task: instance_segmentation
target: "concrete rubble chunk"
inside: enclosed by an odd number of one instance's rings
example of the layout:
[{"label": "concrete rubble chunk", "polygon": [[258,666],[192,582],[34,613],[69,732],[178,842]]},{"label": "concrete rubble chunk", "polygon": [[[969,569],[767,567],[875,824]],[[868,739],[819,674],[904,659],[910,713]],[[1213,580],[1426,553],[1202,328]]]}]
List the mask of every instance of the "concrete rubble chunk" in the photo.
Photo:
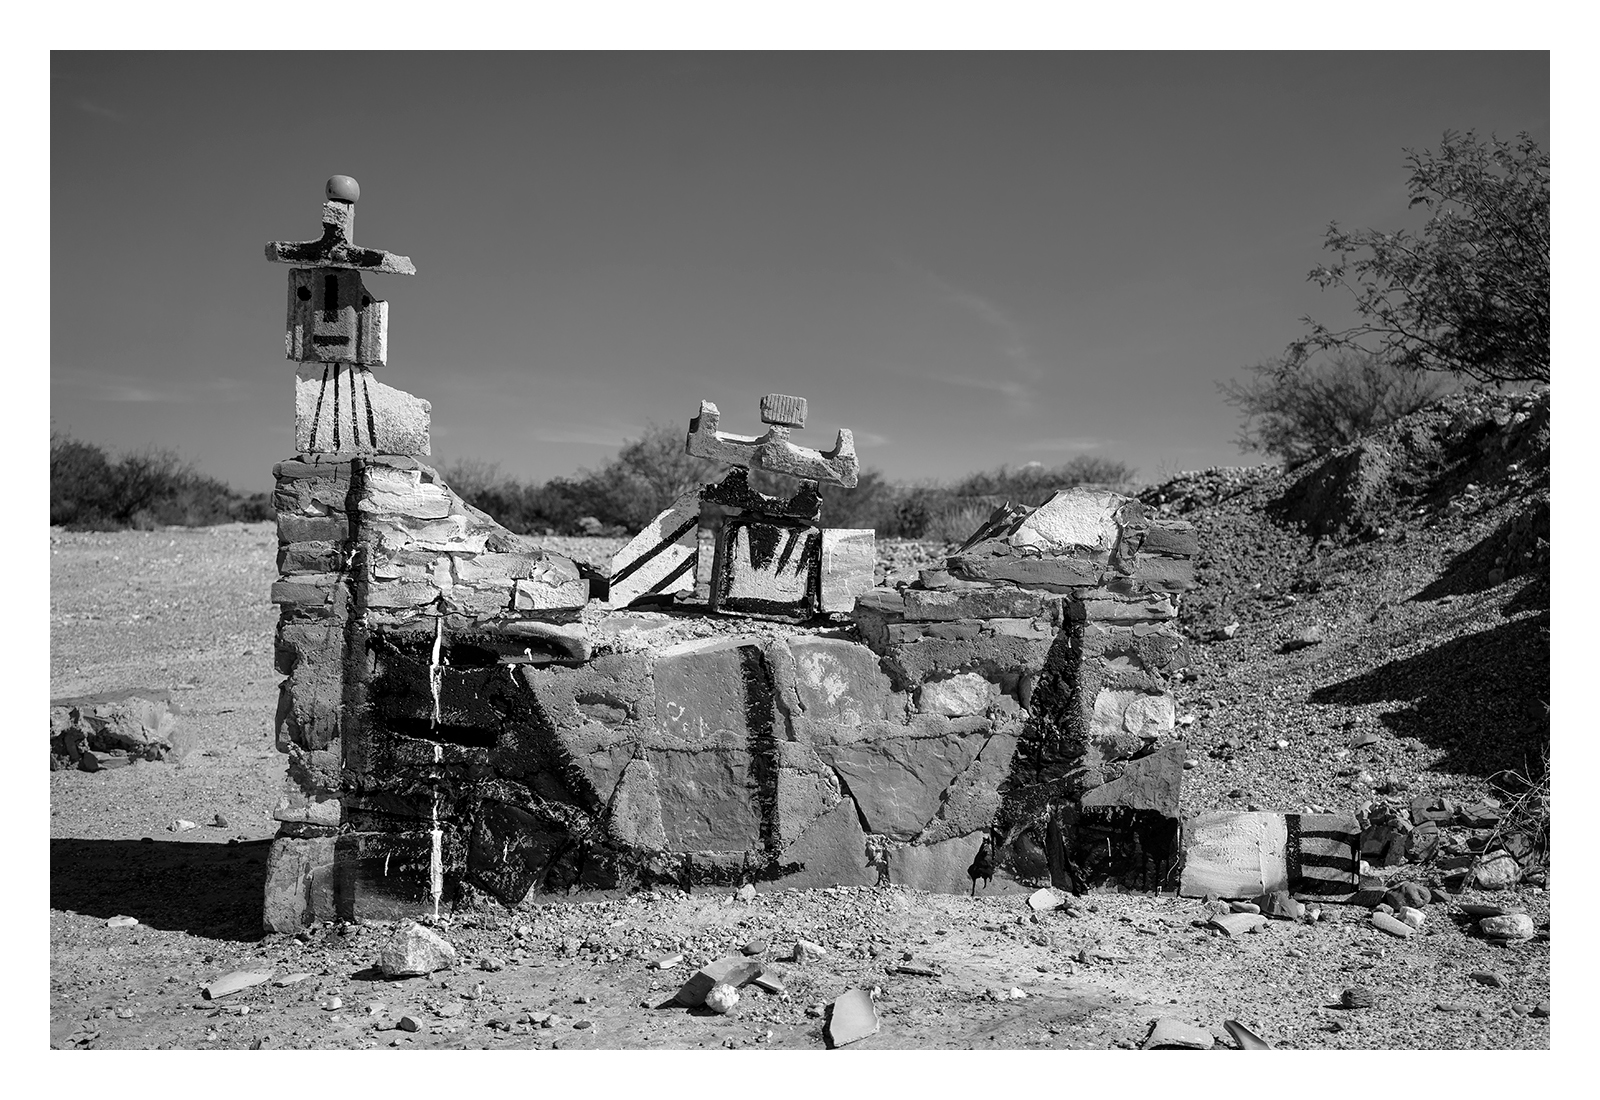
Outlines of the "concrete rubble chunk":
[{"label": "concrete rubble chunk", "polygon": [[207,984],[203,989],[204,996],[208,999],[215,1000],[267,982],[272,978],[272,971],[233,971],[220,976]]},{"label": "concrete rubble chunk", "polygon": [[878,1033],[881,1026],[870,992],[860,989],[853,989],[837,999],[829,1006],[825,1034],[829,1048],[834,1049],[856,1042]]},{"label": "concrete rubble chunk", "polygon": [[760,417],[763,423],[804,429],[807,415],[807,399],[780,394],[767,394],[760,399]]},{"label": "concrete rubble chunk", "polygon": [[402,923],[382,949],[376,964],[379,971],[389,977],[423,976],[454,965],[457,960],[457,954],[453,946],[437,934],[414,921],[407,921]]},{"label": "concrete rubble chunk", "polygon": [[689,978],[679,990],[674,999],[681,1005],[692,1008],[704,1004],[707,996],[716,985],[724,985],[736,988],[752,980],[762,972],[763,964],[757,960],[738,956],[728,956],[706,965]]},{"label": "concrete rubble chunk", "polygon": [[94,765],[86,759],[89,752],[123,751],[139,759],[180,761],[194,748],[195,734],[183,734],[177,721],[181,710],[165,689],[138,687],[50,700],[51,756],[66,765],[92,771]]},{"label": "concrete rubble chunk", "polygon": [[846,614],[852,610],[858,597],[873,588],[876,563],[875,541],[876,535],[874,529],[823,529],[821,546],[820,611],[832,614]]},{"label": "concrete rubble chunk", "polygon": [[1179,1049],[1210,1050],[1215,1044],[1215,1037],[1209,1030],[1164,1016],[1154,1021],[1143,1045],[1145,1049]]}]

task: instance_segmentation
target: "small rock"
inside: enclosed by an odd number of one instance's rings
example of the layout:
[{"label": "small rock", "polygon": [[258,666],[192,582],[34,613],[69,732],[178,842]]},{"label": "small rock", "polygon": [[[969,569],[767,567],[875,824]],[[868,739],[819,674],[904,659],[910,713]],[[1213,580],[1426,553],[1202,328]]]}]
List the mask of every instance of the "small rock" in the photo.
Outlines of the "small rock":
[{"label": "small rock", "polygon": [[129,928],[137,926],[140,922],[135,918],[120,915],[107,919],[106,926],[110,928]]},{"label": "small rock", "polygon": [[1028,897],[1028,906],[1036,912],[1049,912],[1058,909],[1064,900],[1062,894],[1049,886],[1038,890]]},{"label": "small rock", "polygon": [[1421,910],[1407,906],[1400,910],[1399,919],[1414,930],[1420,930],[1426,922],[1426,916]]},{"label": "small rock", "polygon": [[301,972],[283,976],[273,980],[272,985],[276,987],[286,987],[290,985],[296,984],[311,977],[310,973]]},{"label": "small rock", "polygon": [[711,1010],[720,1014],[726,1014],[738,1003],[740,996],[734,987],[725,983],[717,983],[705,994],[704,1005]]},{"label": "small rock", "polygon": [[739,888],[736,895],[739,900],[747,903],[753,901],[757,895],[757,891],[755,885],[747,883]]},{"label": "small rock", "polygon": [[1504,889],[1513,885],[1521,878],[1522,870],[1520,865],[1513,856],[1502,850],[1486,856],[1473,867],[1470,878],[1478,887],[1491,890]]},{"label": "small rock", "polygon": [[464,1009],[464,1005],[459,1002],[451,1002],[440,1006],[437,1010],[436,1014],[442,1018],[447,1019],[451,1019],[460,1016]]},{"label": "small rock", "polygon": [[781,976],[776,971],[764,971],[752,979],[752,984],[769,993],[777,995],[785,993],[785,986]]},{"label": "small rock", "polygon": [[230,826],[230,820],[220,813],[215,814],[212,823],[213,827],[226,828]]},{"label": "small rock", "polygon": [[1496,971],[1476,971],[1470,974],[1471,979],[1483,985],[1493,988],[1504,988],[1507,984],[1505,977]]},{"label": "small rock", "polygon": [[1310,624],[1296,631],[1284,644],[1284,649],[1290,651],[1297,650],[1317,645],[1325,639],[1324,630],[1320,624]]},{"label": "small rock", "polygon": [[389,977],[422,976],[453,965],[457,958],[455,948],[435,933],[413,921],[405,921],[382,949],[376,964],[379,971]]},{"label": "small rock", "polygon": [[1391,935],[1401,938],[1407,938],[1414,934],[1415,928],[1385,913],[1375,911],[1370,918],[1373,926]]},{"label": "small rock", "polygon": [[766,953],[769,946],[768,938],[762,936],[753,939],[744,944],[741,950],[745,956],[758,956]]},{"label": "small rock", "polygon": [[800,939],[795,942],[792,953],[793,961],[802,964],[810,960],[823,957],[827,952],[821,945],[805,939]]},{"label": "small rock", "polygon": [[1435,1008],[1440,1011],[1448,1013],[1458,1013],[1471,1010],[1471,1006],[1463,1002],[1455,1001],[1441,1001],[1436,1004]]},{"label": "small rock", "polygon": [[1340,1003],[1346,1008],[1354,1009],[1371,1008],[1375,1003],[1378,997],[1373,991],[1365,987],[1356,986],[1345,989],[1341,994]]},{"label": "small rock", "polygon": [[1479,921],[1479,931],[1488,938],[1513,942],[1531,939],[1535,931],[1534,923],[1529,915],[1521,913],[1513,913],[1500,916],[1486,917]]},{"label": "small rock", "polygon": [[1209,1050],[1215,1046],[1215,1037],[1210,1031],[1170,1018],[1163,1017],[1154,1021],[1143,1045],[1145,1049],[1184,1049]]},{"label": "small rock", "polygon": [[342,997],[334,996],[321,1004],[321,1009],[325,1011],[337,1011],[343,1008]]},{"label": "small rock", "polygon": [[479,969],[488,972],[495,972],[502,971],[505,967],[505,961],[496,955],[488,955],[479,960]]},{"label": "small rock", "polygon": [[1535,1017],[1547,1018],[1551,1015],[1549,999],[1545,999],[1537,1003],[1532,1009],[1530,1014]]},{"label": "small rock", "polygon": [[1244,901],[1232,901],[1228,903],[1233,912],[1239,913],[1258,914],[1262,912],[1261,907],[1256,903]]},{"label": "small rock", "polygon": [[[579,1019],[573,1023],[574,1029],[581,1030],[586,1030],[593,1027],[592,1021],[588,1019]],[[737,1001],[737,995],[735,992],[734,997]],[[708,997],[708,1005],[711,1003]]]},{"label": "small rock", "polygon": [[425,1025],[415,1017],[410,1015],[403,1015],[398,1020],[396,1026],[401,1030],[410,1033],[416,1033],[425,1030]]},{"label": "small rock", "polygon": [[1191,770],[1198,767],[1199,762],[1197,758],[1186,758],[1183,763],[1183,767],[1187,770]]},{"label": "small rock", "polygon": [[670,969],[684,962],[684,955],[680,952],[674,952],[654,958],[649,964],[651,968],[662,970]]},{"label": "small rock", "polygon": [[198,828],[197,823],[183,819],[176,819],[167,826],[169,832],[179,832],[186,831]]}]

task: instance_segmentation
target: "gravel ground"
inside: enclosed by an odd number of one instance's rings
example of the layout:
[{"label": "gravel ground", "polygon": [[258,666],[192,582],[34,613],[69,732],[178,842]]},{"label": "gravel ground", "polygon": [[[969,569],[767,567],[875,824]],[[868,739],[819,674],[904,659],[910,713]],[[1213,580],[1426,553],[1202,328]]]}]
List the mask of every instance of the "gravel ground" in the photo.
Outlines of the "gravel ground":
[{"label": "gravel ground", "polygon": [[[1034,914],[1022,896],[964,898],[893,888],[763,893],[746,902],[724,893],[655,892],[617,899],[469,909],[446,915],[439,929],[461,952],[458,967],[429,977],[387,982],[370,967],[389,928],[333,925],[288,938],[260,933],[261,883],[284,761],[271,746],[274,529],[263,525],[105,534],[51,532],[51,696],[145,684],[173,688],[201,742],[185,763],[51,773],[50,1043],[63,1048],[387,1047],[822,1048],[821,1005],[854,988],[876,989],[881,1030],[863,1048],[1095,1048],[1139,1046],[1158,1016],[1193,1023],[1230,1048],[1222,1022],[1237,1019],[1276,1046],[1292,1048],[1547,1048],[1550,1019],[1530,1012],[1550,995],[1549,887],[1540,884],[1456,898],[1524,908],[1541,929],[1533,941],[1504,947],[1471,935],[1457,905],[1433,903],[1421,933],[1399,941],[1371,927],[1366,910],[1331,905],[1321,923],[1272,922],[1263,933],[1231,938],[1204,929],[1202,903],[1169,895],[1107,894],[1078,899],[1074,911]],[[1178,706],[1194,767],[1186,776],[1185,808],[1356,809],[1364,802],[1446,791],[1459,800],[1497,790],[1495,776],[1549,736],[1534,706],[1548,698],[1548,579],[1543,569],[1495,580],[1487,572],[1496,534],[1539,487],[1526,466],[1469,494],[1446,484],[1382,535],[1316,537],[1270,520],[1290,481],[1270,471],[1206,471],[1151,491],[1146,498],[1198,523],[1206,553],[1201,588],[1186,598],[1183,624],[1194,638],[1196,679],[1181,686]],[[692,967],[762,937],[787,992],[771,995],[749,986],[727,1016],[666,1005]],[[237,968],[308,977],[284,986],[264,984],[216,1003],[199,996],[204,983]],[[887,543],[880,565],[901,576],[940,557],[939,546]],[[619,540],[547,540],[574,557],[604,558]],[[828,954],[800,965],[779,960],[797,936],[823,944]],[[1386,875],[1436,884],[1438,866],[1404,864]],[[1339,1008],[1340,993],[1358,985],[1376,994],[1372,1008]],[[1295,650],[1284,643],[1315,623],[1323,640]],[[931,977],[892,972],[908,955],[937,972]],[[646,964],[670,950],[688,957],[670,972]],[[1350,740],[1371,729],[1379,741],[1354,750]],[[120,914],[141,920],[131,929],[106,926]],[[1231,640],[1203,640],[1236,621]],[[169,833],[177,817],[201,827]],[[419,1031],[392,1028],[410,1013]]]}]

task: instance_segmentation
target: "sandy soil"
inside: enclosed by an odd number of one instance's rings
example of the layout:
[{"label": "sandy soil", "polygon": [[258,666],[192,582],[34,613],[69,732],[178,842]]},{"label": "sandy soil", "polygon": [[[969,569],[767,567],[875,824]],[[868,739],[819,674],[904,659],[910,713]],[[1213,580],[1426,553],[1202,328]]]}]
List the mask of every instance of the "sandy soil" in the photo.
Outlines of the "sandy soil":
[{"label": "sandy soil", "polygon": [[[1546,1048],[1550,1021],[1528,1011],[1549,996],[1548,892],[1531,888],[1476,899],[1525,907],[1542,929],[1535,941],[1505,948],[1468,935],[1456,909],[1433,904],[1423,932],[1401,942],[1370,927],[1366,910],[1332,906],[1321,924],[1274,922],[1262,933],[1230,939],[1200,928],[1201,903],[1168,895],[1091,895],[1076,913],[1033,914],[1023,896],[963,898],[896,888],[764,893],[747,902],[723,893],[651,893],[624,899],[446,913],[439,929],[462,954],[458,967],[429,977],[386,982],[371,968],[385,927],[324,927],[290,938],[260,932],[263,867],[284,765],[270,734],[278,679],[272,666],[274,532],[268,523],[195,530],[51,535],[51,697],[144,684],[174,689],[200,745],[183,764],[145,763],[99,773],[51,772],[50,1031],[52,1046],[68,1048],[393,1047],[822,1048],[822,1005],[852,988],[877,989],[881,1032],[856,1045],[868,1048],[1099,1048],[1139,1046],[1154,1019],[1167,1015],[1213,1032],[1228,1047],[1223,1020],[1237,1019],[1276,1046],[1299,1048]],[[691,968],[764,936],[787,992],[769,995],[749,986],[728,1016],[669,1005]],[[215,1003],[200,996],[204,983],[235,969],[307,976],[288,985],[263,984]],[[1333,807],[1355,798],[1326,763],[1307,757],[1294,791]],[[777,961],[798,936],[824,944],[829,953],[803,965]],[[1377,995],[1373,1008],[1338,1008],[1342,990],[1362,985]],[[688,959],[672,971],[651,970],[646,961],[677,949]],[[908,955],[938,971],[934,978],[892,972]],[[132,929],[106,926],[118,914],[139,919]],[[421,1025],[416,1033],[393,1028],[408,1013]],[[194,830],[167,831],[178,818],[200,823]],[[1486,984],[1477,974],[1494,972],[1505,984]]]}]

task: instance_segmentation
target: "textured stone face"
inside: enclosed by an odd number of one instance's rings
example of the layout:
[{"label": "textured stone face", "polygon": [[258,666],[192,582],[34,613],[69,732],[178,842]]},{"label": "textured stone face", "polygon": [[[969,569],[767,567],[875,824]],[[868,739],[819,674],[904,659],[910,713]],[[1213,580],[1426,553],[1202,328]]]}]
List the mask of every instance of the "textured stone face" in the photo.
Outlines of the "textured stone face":
[{"label": "textured stone face", "polygon": [[820,578],[820,610],[827,613],[848,613],[853,607],[858,596],[873,587],[875,571],[875,530],[824,529],[822,533]]},{"label": "textured stone face", "polygon": [[712,606],[716,609],[809,617],[814,611],[811,589],[812,576],[819,566],[823,536],[819,528],[783,525],[741,517],[728,517],[721,532],[716,568],[712,581]]},{"label": "textured stone face", "polygon": [[873,832],[901,840],[913,839],[933,818],[939,809],[941,795],[970,765],[984,742],[982,736],[951,735],[928,738],[902,738],[817,747],[818,753],[839,773]]}]

